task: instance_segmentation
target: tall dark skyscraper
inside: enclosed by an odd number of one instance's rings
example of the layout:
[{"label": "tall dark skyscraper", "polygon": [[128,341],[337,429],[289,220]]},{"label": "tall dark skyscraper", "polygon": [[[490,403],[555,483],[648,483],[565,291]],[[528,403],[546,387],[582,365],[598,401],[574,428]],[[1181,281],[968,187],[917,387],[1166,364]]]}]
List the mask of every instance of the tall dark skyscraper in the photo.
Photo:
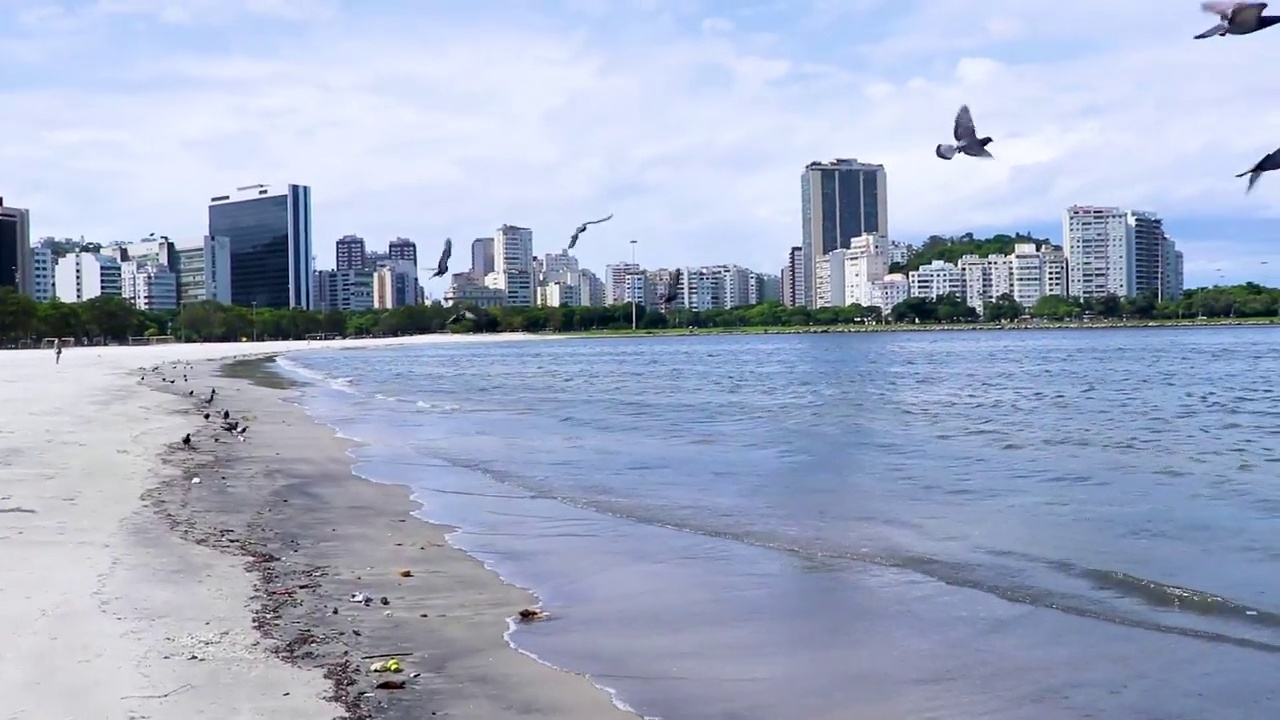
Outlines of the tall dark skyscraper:
[{"label": "tall dark skyscraper", "polygon": [[418,266],[417,244],[409,238],[398,237],[388,244],[388,257],[392,260],[404,260],[411,261],[415,268]]},{"label": "tall dark skyscraper", "polygon": [[368,261],[367,249],[364,239],[354,235],[346,235],[335,242],[335,268],[339,271],[364,269]]},{"label": "tall dark skyscraper", "polygon": [[234,193],[212,198],[209,207],[209,236],[229,238],[231,270],[231,300],[234,305],[270,308],[312,308],[312,277],[314,267],[311,222],[311,193],[309,187],[291,184],[280,190],[261,184],[237,188]]},{"label": "tall dark skyscraper", "polygon": [[5,207],[0,197],[0,287],[12,287],[22,294],[33,295],[33,282],[32,251],[30,244],[28,211],[24,209]]},{"label": "tall dark skyscraper", "polygon": [[807,165],[801,177],[802,207],[802,246],[804,254],[803,276],[794,283],[797,293],[803,289],[803,306],[815,307],[814,276],[817,258],[837,249],[848,249],[852,239],[865,234],[888,236],[886,175],[884,165],[862,163],[855,159],[838,158],[829,162],[812,162]]}]

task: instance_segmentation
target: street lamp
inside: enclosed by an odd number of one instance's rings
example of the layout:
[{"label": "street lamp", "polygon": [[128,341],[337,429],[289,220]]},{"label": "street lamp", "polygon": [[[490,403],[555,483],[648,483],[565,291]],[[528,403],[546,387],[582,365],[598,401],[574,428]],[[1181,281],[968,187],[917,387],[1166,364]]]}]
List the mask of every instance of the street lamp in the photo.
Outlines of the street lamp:
[{"label": "street lamp", "polygon": [[257,301],[251,301],[252,311],[252,324],[253,342],[257,342],[256,311]]},{"label": "street lamp", "polygon": [[636,302],[637,288],[639,273],[636,263],[636,246],[638,241],[634,239],[630,241],[631,249],[631,269],[633,280],[631,284],[631,295],[632,327],[633,333],[637,328],[637,317]]}]

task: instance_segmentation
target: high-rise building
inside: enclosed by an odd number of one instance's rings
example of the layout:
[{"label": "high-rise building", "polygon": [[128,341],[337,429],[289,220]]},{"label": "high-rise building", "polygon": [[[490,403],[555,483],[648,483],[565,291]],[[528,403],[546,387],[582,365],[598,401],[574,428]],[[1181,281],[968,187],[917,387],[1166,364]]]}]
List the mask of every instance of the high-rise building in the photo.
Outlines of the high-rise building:
[{"label": "high-rise building", "polygon": [[349,234],[342,237],[335,242],[335,268],[340,271],[359,270],[366,269],[368,258],[365,240],[358,236]]},{"label": "high-rise building", "polygon": [[41,303],[48,302],[54,298],[54,259],[51,247],[40,246],[32,248],[33,288],[32,296],[36,301]]},{"label": "high-rise building", "polygon": [[804,249],[799,246],[794,246],[789,249],[787,263],[781,271],[781,299],[784,305],[793,307],[797,306],[805,307],[804,262]]},{"label": "high-rise building", "polygon": [[234,193],[211,198],[209,208],[209,235],[229,238],[230,246],[232,303],[241,306],[312,309],[311,295],[314,264],[311,222],[311,189],[306,186],[290,184],[281,189],[262,184],[239,187]]},{"label": "high-rise building", "polygon": [[197,236],[173,241],[176,252],[176,265],[174,269],[178,275],[178,299],[180,305],[209,301],[230,305],[232,295],[231,274],[230,239],[225,237]]},{"label": "high-rise building", "polygon": [[407,261],[418,267],[418,255],[416,243],[411,239],[402,237],[398,237],[388,244],[388,256],[393,260]]},{"label": "high-rise building", "polygon": [[886,171],[883,165],[862,163],[854,159],[838,158],[829,162],[812,162],[807,165],[801,177],[802,230],[804,305],[815,308],[814,275],[818,258],[838,249],[847,249],[853,238],[869,234],[888,236]]},{"label": "high-rise building", "polygon": [[1068,266],[1068,294],[1077,297],[1098,297],[1110,294],[1131,298],[1143,292],[1162,298],[1171,285],[1166,276],[1174,263],[1172,256],[1176,249],[1165,233],[1162,220],[1154,213],[1101,206],[1071,206],[1064,213],[1063,228],[1064,248]]},{"label": "high-rise building", "polygon": [[495,239],[491,237],[475,238],[471,247],[471,265],[470,272],[477,282],[481,282],[485,276],[495,271]]},{"label": "high-rise building", "polygon": [[58,259],[55,271],[55,289],[56,297],[63,302],[72,303],[84,302],[103,295],[122,296],[121,263],[114,257],[103,253],[75,252]]},{"label": "high-rise building", "polygon": [[33,261],[30,240],[30,223],[29,210],[5,206],[3,198],[0,198],[0,287],[12,287],[22,294],[34,297],[36,293],[33,275]]},{"label": "high-rise building", "polygon": [[346,312],[372,310],[375,306],[374,297],[374,271],[362,268],[346,270],[320,270],[315,272],[315,286],[313,290],[313,301],[316,309],[325,312],[337,310]]},{"label": "high-rise building", "polygon": [[[932,300],[950,293],[963,298],[965,290],[963,275],[956,265],[942,260],[935,260],[908,274],[910,296]],[[891,308],[881,308],[886,311]]]},{"label": "high-rise building", "polygon": [[139,309],[151,311],[164,311],[178,309],[179,303],[178,276],[168,266],[152,260],[128,260],[120,263],[121,296]]},{"label": "high-rise building", "polygon": [[418,304],[418,278],[417,267],[410,260],[396,260],[388,259],[380,262],[378,267],[373,272],[373,297],[374,307],[380,309],[389,309]]},{"label": "high-rise building", "polygon": [[1176,249],[1175,241],[1166,237],[1162,255],[1163,262],[1160,294],[1158,300],[1163,301],[1175,301],[1181,298],[1184,288],[1184,279],[1183,256],[1182,252]]},{"label": "high-rise building", "polygon": [[606,296],[606,302],[611,305],[617,305],[627,302],[627,279],[630,275],[640,272],[640,265],[633,263],[618,263],[606,265],[606,276],[605,281],[607,285]]},{"label": "high-rise building", "polygon": [[493,239],[494,270],[486,275],[484,282],[487,287],[507,292],[507,305],[517,307],[532,307],[537,299],[534,279],[535,267],[533,252],[533,236],[532,229],[505,224],[499,228]]},{"label": "high-rise building", "polygon": [[583,306],[598,307],[605,305],[605,283],[596,274],[589,270],[583,269],[578,272],[580,302]]}]

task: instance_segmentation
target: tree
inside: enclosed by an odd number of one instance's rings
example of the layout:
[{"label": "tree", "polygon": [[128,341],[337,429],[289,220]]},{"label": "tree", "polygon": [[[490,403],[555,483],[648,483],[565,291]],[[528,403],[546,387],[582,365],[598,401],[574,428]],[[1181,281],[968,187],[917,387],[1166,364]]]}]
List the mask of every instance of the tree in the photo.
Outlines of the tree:
[{"label": "tree", "polygon": [[10,341],[28,339],[32,333],[39,310],[38,304],[32,299],[19,293],[12,287],[0,287],[0,338],[6,339]]},{"label": "tree", "polygon": [[1031,313],[1035,318],[1055,320],[1065,320],[1077,317],[1081,312],[1081,307],[1076,303],[1064,297],[1056,295],[1048,295],[1040,297],[1031,309]]},{"label": "tree", "polygon": [[1016,321],[1025,313],[1021,305],[1011,293],[1003,293],[987,304],[983,310],[983,320],[987,322],[999,322]]}]

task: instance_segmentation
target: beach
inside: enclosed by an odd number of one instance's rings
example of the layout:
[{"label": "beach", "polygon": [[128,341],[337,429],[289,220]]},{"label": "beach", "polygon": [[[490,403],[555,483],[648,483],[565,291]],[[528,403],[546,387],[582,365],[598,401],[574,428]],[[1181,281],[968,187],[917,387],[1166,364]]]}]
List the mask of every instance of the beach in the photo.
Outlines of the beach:
[{"label": "beach", "polygon": [[[10,718],[412,718],[632,718],[585,678],[556,670],[510,648],[504,638],[509,618],[537,601],[444,540],[450,529],[417,520],[406,488],[363,481],[351,474],[350,445],[287,401],[290,384],[259,356],[298,350],[425,342],[494,342],[437,336],[383,341],[70,348],[57,366],[50,351],[0,353],[0,403],[7,409],[0,430],[0,453],[5,459],[0,487],[0,585],[7,589],[0,614],[10,636],[0,649],[0,716]],[[400,659],[401,673],[370,673],[375,654]],[[222,409],[248,428],[243,440],[219,427]],[[404,689],[374,689],[383,679],[403,682]],[[207,421],[203,401],[217,388]],[[372,603],[350,602],[353,593],[366,593]],[[178,441],[190,432],[190,449]]]}]

